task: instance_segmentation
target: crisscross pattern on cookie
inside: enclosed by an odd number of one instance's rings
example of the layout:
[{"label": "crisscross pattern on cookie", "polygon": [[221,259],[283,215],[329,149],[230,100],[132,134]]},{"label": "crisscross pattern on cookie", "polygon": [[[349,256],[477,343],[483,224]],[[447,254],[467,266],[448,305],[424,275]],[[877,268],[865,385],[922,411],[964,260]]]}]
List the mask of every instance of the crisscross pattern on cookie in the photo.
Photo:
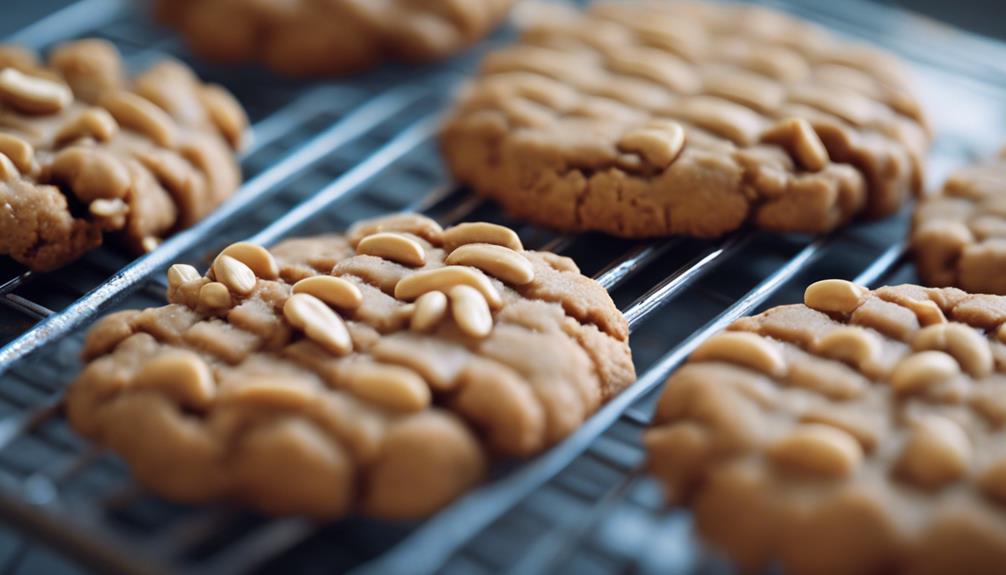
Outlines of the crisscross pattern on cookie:
[{"label": "crisscross pattern on cookie", "polygon": [[224,249],[205,276],[190,266],[176,265],[168,272],[170,306],[112,314],[90,332],[83,354],[90,362],[68,392],[69,419],[79,431],[123,455],[142,483],[167,496],[188,501],[235,499],[269,512],[334,516],[355,510],[382,516],[409,517],[429,514],[480,479],[489,455],[529,456],[568,435],[603,402],[634,380],[625,321],[602,287],[581,275],[571,260],[552,254],[524,250],[513,231],[493,224],[464,224],[444,231],[431,219],[416,215],[398,215],[357,224],[347,234],[288,240],[270,251],[244,242]]},{"label": "crisscross pattern on cookie", "polygon": [[226,60],[259,60],[279,72],[295,75],[342,74],[370,67],[387,58],[421,61],[445,57],[480,39],[503,18],[514,0],[331,0],[324,2],[305,0],[274,2],[270,0],[162,0],[157,4],[161,18],[179,28],[195,51],[212,58]]},{"label": "crisscross pattern on cookie", "polygon": [[784,231],[825,232],[858,215],[877,217],[892,213],[921,186],[923,157],[929,138],[921,110],[907,91],[907,82],[897,62],[879,51],[834,38],[814,26],[763,8],[691,3],[598,3],[585,13],[561,9],[531,19],[520,43],[487,56],[477,77],[464,88],[442,134],[442,147],[455,176],[523,218],[559,228],[599,230],[625,236],[680,234],[717,237],[749,220],[764,228]]},{"label": "crisscross pattern on cookie", "polygon": [[920,276],[929,285],[958,287],[972,292],[1006,294],[1006,215],[1006,149],[1000,157],[960,169],[947,180],[939,193],[921,200],[915,211],[911,239],[911,243]]},{"label": "crisscross pattern on cookie", "polygon": [[757,569],[779,560],[787,573],[933,573],[996,572],[1006,548],[1006,430],[1006,297],[969,294],[954,288],[937,289],[906,285],[869,290],[841,280],[825,280],[807,288],[804,305],[781,306],[734,323],[729,330],[707,340],[668,381],[646,437],[651,469],[664,481],[671,500],[693,504],[700,530],[746,568]]},{"label": "crisscross pattern on cookie", "polygon": [[218,86],[202,84],[183,64],[165,61],[130,80],[124,77],[120,55],[112,45],[100,40],[83,40],[56,47],[43,67],[32,54],[13,46],[0,47],[0,255],[6,254],[34,269],[47,270],[68,263],[102,242],[104,232],[118,232],[127,246],[137,251],[153,249],[163,237],[202,218],[235,191],[241,179],[232,151],[239,148],[247,125],[244,112],[228,92]]}]

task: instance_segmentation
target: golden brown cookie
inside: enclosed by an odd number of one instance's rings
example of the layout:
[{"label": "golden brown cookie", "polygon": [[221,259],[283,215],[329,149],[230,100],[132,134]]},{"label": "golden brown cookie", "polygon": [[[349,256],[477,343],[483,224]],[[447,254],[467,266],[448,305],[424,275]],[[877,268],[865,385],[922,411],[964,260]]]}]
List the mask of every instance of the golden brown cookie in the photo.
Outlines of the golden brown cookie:
[{"label": "golden brown cookie", "polygon": [[344,74],[372,67],[384,59],[424,61],[446,57],[481,39],[504,17],[514,0],[300,0],[278,2],[271,0],[160,0],[157,5],[158,17],[181,31],[194,51],[209,58],[225,61],[260,61],[277,72],[296,76]]},{"label": "golden brown cookie", "polygon": [[720,236],[750,221],[764,229],[815,233],[829,231],[857,216],[879,217],[891,214],[922,186],[922,160],[930,140],[925,121],[896,60],[873,49],[838,39],[809,24],[763,8],[700,3],[598,3],[586,12],[563,11],[532,20],[520,43],[487,56],[478,75],[463,89],[442,133],[441,145],[455,179],[498,201],[515,216],[564,230],[597,230],[628,237],[682,234],[704,237]]},{"label": "golden brown cookie", "polygon": [[0,46],[0,255],[7,255],[33,269],[46,270],[62,266],[102,243],[104,233],[116,232],[121,242],[134,251],[152,250],[162,238],[201,219],[232,194],[240,183],[240,173],[233,154],[240,146],[248,123],[243,110],[228,92],[219,86],[202,84],[183,64],[166,60],[134,78],[126,78],[119,52],[103,40],[84,40],[57,46],[44,66],[32,54],[14,46]]},{"label": "golden brown cookie", "polygon": [[671,502],[691,504],[700,533],[744,567],[753,570],[779,563],[787,575],[869,573],[916,574],[1004,573],[1006,552],[1006,296],[972,295],[955,288],[886,287],[871,291],[842,280],[824,280],[807,288],[804,305],[785,305],[739,321],[695,350],[688,363],[669,378],[645,438],[651,470],[664,482]]},{"label": "golden brown cookie", "polygon": [[140,482],[166,497],[185,501],[236,500],[270,513],[334,517],[354,510],[385,517],[416,517],[431,513],[480,480],[491,455],[530,457],[571,433],[604,402],[634,380],[626,322],[602,287],[582,275],[570,258],[523,249],[517,235],[507,227],[471,222],[445,229],[424,216],[403,214],[359,223],[346,234],[286,240],[270,251],[247,243],[233,244],[218,256],[205,277],[186,264],[173,266],[168,273],[170,306],[108,315],[89,333],[83,354],[89,364],[67,391],[69,421],[78,431],[122,455]]},{"label": "golden brown cookie", "polygon": [[940,286],[955,286],[972,292],[1006,294],[1006,149],[999,157],[960,169],[946,181],[941,191],[920,201],[915,211],[911,239],[911,244],[920,277],[926,284]]}]

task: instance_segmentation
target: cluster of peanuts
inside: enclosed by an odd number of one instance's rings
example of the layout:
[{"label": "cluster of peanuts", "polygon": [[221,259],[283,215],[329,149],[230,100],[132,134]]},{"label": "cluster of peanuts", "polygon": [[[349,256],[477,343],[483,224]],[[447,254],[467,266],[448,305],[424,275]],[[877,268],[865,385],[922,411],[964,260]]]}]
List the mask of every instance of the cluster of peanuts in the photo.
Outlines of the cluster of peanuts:
[{"label": "cluster of peanuts", "polygon": [[[748,567],[757,568],[769,555],[749,554],[754,526],[727,527],[713,510],[740,496],[759,514],[775,543],[764,543],[763,553],[782,552],[794,573],[820,561],[846,566],[834,572],[857,572],[877,558],[849,543],[848,556],[824,559],[787,542],[802,520],[827,530],[869,508],[865,532],[878,528],[903,544],[904,561],[922,561],[937,546],[919,542],[941,537],[954,521],[964,520],[989,549],[1006,549],[1006,536],[985,527],[1002,518],[996,504],[1006,503],[1006,451],[999,440],[1006,418],[1006,297],[969,294],[955,288],[887,287],[872,291],[844,280],[823,280],[806,288],[803,305],[782,306],[735,322],[730,329],[706,340],[668,381],[646,438],[652,471],[664,481],[672,500],[695,503],[701,530]],[[911,532],[899,521],[911,516]]]},{"label": "cluster of peanuts", "polygon": [[[395,298],[409,302],[396,310],[414,332],[430,332],[450,313],[461,332],[473,338],[485,338],[493,328],[492,311],[503,305],[499,291],[475,268],[513,285],[525,285],[534,280],[534,272],[517,234],[508,228],[484,222],[460,224],[443,231],[443,242],[447,255],[444,266],[416,271],[402,278],[394,287]],[[258,280],[278,281],[281,272],[273,255],[263,247],[240,241],[220,251],[205,277],[189,264],[174,264],[167,272],[169,301],[183,301],[204,313],[223,314],[255,290]],[[332,355],[345,356],[353,352],[353,340],[341,313],[351,313],[364,302],[359,287],[340,276],[316,275],[294,282],[281,310],[288,324]],[[421,410],[432,401],[426,382],[412,371],[392,366],[374,365],[356,367],[343,374],[347,387],[356,394],[393,409]],[[140,374],[154,385],[164,384],[172,390],[185,389],[192,395],[177,395],[179,401],[206,405],[208,385],[203,375],[209,370],[193,365],[200,359],[192,353],[178,353],[161,362],[152,362],[150,369],[164,370],[166,378]],[[393,231],[379,231],[362,237],[354,247],[357,254],[377,257],[418,269],[427,263],[424,248],[407,234]],[[169,382],[168,373],[184,374]]]},{"label": "cluster of peanuts", "polygon": [[[780,337],[770,323],[740,322],[733,330],[714,336],[697,348],[691,359],[693,363],[722,362],[746,368],[775,380],[811,389],[837,403],[862,398],[872,388],[855,385],[862,378],[887,385],[873,388],[878,393],[889,394],[892,407],[913,398],[950,404],[969,402],[978,413],[997,409],[981,391],[981,382],[996,372],[996,352],[1005,361],[1006,323],[989,331],[996,341],[990,341],[979,327],[947,320],[939,305],[931,299],[898,298],[899,307],[918,319],[918,329],[901,331],[900,326],[884,324],[884,314],[855,316],[870,297],[869,291],[845,280],[826,280],[810,285],[804,294],[807,308],[839,318],[849,318],[851,325],[820,326],[809,323],[807,329],[820,329],[812,340],[799,341],[811,354],[850,366],[853,372],[824,383],[827,378],[798,382],[784,348],[773,336]],[[864,451],[875,447],[880,438],[870,430],[819,414],[804,418],[765,447],[768,458],[782,465],[825,476],[844,477],[853,474],[864,458]],[[928,487],[940,487],[963,478],[970,469],[975,450],[964,429],[952,418],[934,413],[914,419],[893,465],[902,479]],[[1006,457],[990,465],[977,481],[994,498],[1006,497]],[[889,341],[898,331],[906,336],[905,342]],[[799,316],[778,322],[797,322]],[[789,334],[794,339],[810,336]],[[651,438],[663,432],[658,429]]]},{"label": "cluster of peanuts", "polygon": [[[134,249],[151,250],[170,229],[191,225],[226,198],[241,180],[231,152],[241,146],[247,122],[241,106],[222,87],[202,84],[184,65],[164,61],[127,83],[119,55],[110,44],[96,40],[86,40],[58,46],[45,67],[36,62],[33,54],[11,47],[0,47],[0,107],[12,116],[0,135],[0,183],[6,183],[4,202],[14,206],[19,218],[5,224],[18,235],[0,235],[0,250],[36,269],[60,266],[101,241],[101,231],[123,230],[126,242]],[[60,191],[87,207],[88,217],[79,219],[68,207],[65,200],[55,200],[52,186],[61,186]]]},{"label": "cluster of peanuts", "polygon": [[[409,317],[411,329],[418,332],[429,332],[446,317],[448,310],[463,333],[475,338],[483,338],[491,332],[493,324],[492,311],[501,307],[502,298],[494,286],[482,275],[469,268],[475,268],[508,284],[519,286],[528,284],[534,280],[533,266],[522,253],[524,248],[517,234],[509,228],[484,222],[460,224],[444,231],[443,242],[447,255],[444,267],[418,271],[403,278],[395,287],[395,297],[404,301],[415,302],[401,308],[401,313]],[[423,248],[414,240],[405,235],[394,232],[377,232],[361,239],[356,247],[357,253],[379,257],[410,267],[420,267],[426,264]]]}]

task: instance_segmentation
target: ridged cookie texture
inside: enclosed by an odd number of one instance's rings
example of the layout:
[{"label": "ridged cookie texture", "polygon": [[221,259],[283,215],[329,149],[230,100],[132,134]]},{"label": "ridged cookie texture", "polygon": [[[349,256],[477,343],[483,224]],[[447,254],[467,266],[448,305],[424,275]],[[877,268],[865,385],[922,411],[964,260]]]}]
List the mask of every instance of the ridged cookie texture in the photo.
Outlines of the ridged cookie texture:
[{"label": "ridged cookie texture", "polygon": [[33,54],[15,46],[0,46],[0,255],[7,255],[35,270],[47,270],[67,264],[102,243],[105,234],[112,233],[129,248],[138,252],[152,250],[164,237],[203,218],[237,189],[242,178],[233,153],[240,148],[248,124],[243,109],[223,87],[201,83],[185,65],[167,60],[132,78],[126,78],[120,54],[104,40],[82,40],[55,47],[44,66]]},{"label": "ridged cookie texture", "polygon": [[919,275],[927,285],[958,287],[967,291],[1006,295],[1006,148],[998,157],[960,169],[948,178],[940,192],[922,199],[916,207],[910,241]]},{"label": "ridged cookie texture", "polygon": [[968,294],[956,288],[925,288],[909,284],[870,290],[843,280],[826,280],[808,286],[804,305],[784,305],[741,320],[699,346],[685,365],[670,377],[660,398],[651,428],[645,434],[650,469],[665,485],[671,502],[691,505],[699,532],[743,567],[754,571],[775,564],[791,575],[866,573],[917,574],[1004,573],[1006,552],[1006,296]]},{"label": "ridged cookie texture", "polygon": [[294,76],[337,75],[363,70],[388,59],[411,61],[427,61],[446,57],[478,41],[503,19],[514,0],[298,0],[279,2],[268,0],[160,0],[157,5],[159,17],[180,31],[194,51],[209,58],[225,61],[260,61],[275,71]]},{"label": "ridged cookie texture", "polygon": [[67,413],[75,429],[123,456],[140,482],[166,497],[189,502],[235,500],[269,513],[335,517],[354,511],[384,517],[419,517],[433,512],[482,479],[492,456],[530,457],[570,434],[603,403],[635,379],[625,321],[601,285],[581,275],[572,260],[554,254],[525,250],[513,230],[488,223],[465,223],[445,230],[425,216],[402,214],[359,223],[346,234],[286,240],[271,250],[243,242],[222,250],[205,276],[186,264],[168,270],[168,306],[115,313],[101,320],[88,335],[83,354],[89,363],[67,392]]},{"label": "ridged cookie texture", "polygon": [[462,89],[442,132],[441,147],[455,179],[494,199],[519,218],[565,230],[596,230],[627,237],[679,234],[714,238],[748,223],[770,230],[816,233],[830,231],[858,216],[874,218],[892,214],[922,186],[924,156],[930,142],[927,125],[899,63],[880,51],[839,39],[810,24],[764,8],[711,3],[601,2],[582,12],[569,9],[531,17],[519,43],[487,55],[477,76]]}]

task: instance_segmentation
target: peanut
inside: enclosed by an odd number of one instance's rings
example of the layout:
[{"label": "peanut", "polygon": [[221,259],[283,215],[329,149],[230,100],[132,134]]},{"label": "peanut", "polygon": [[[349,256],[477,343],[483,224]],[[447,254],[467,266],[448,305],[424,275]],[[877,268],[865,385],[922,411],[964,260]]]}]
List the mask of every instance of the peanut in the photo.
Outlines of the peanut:
[{"label": "peanut", "polygon": [[110,218],[127,214],[129,211],[129,206],[122,199],[116,198],[111,199],[97,199],[90,203],[88,207],[90,213],[99,218]]},{"label": "peanut", "polygon": [[923,351],[909,356],[901,360],[895,367],[891,375],[890,382],[895,393],[902,394],[914,393],[957,376],[960,372],[958,364],[952,356],[940,351]]},{"label": "peanut", "polygon": [[776,345],[756,334],[747,332],[731,332],[727,331],[716,335],[703,342],[692,354],[690,361],[724,361],[738,364],[772,376],[782,376],[786,370],[786,364],[781,352]]},{"label": "peanut", "polygon": [[412,267],[419,267],[425,264],[425,252],[422,246],[416,241],[402,234],[391,232],[380,232],[366,236],[360,240],[356,248],[357,253],[374,256]]},{"label": "peanut", "polygon": [[443,243],[445,251],[449,253],[463,245],[475,243],[483,243],[499,245],[521,253],[524,249],[519,237],[511,228],[485,222],[470,222],[456,225],[444,231],[443,236]]},{"label": "peanut", "polygon": [[967,471],[971,457],[971,445],[966,435],[959,425],[945,417],[930,415],[916,422],[896,464],[899,472],[908,479],[923,487],[930,488],[939,487],[961,478]]},{"label": "peanut", "polygon": [[59,145],[85,137],[91,137],[99,141],[106,141],[113,137],[118,131],[118,125],[113,117],[105,110],[101,108],[91,108],[83,112],[63,125],[55,136],[55,142]]},{"label": "peanut", "polygon": [[931,325],[921,330],[916,334],[912,343],[914,349],[918,351],[930,350],[945,351],[955,358],[962,368],[973,377],[981,378],[990,374],[994,368],[994,360],[989,342],[978,332],[967,324],[956,323],[942,323]]},{"label": "peanut", "polygon": [[349,365],[342,373],[346,387],[356,395],[388,409],[410,412],[419,411],[427,407],[431,401],[431,393],[424,379],[410,369],[403,367],[359,362]]},{"label": "peanut", "polygon": [[202,286],[199,291],[198,298],[199,303],[208,308],[220,308],[229,307],[232,302],[230,292],[225,285],[219,282],[211,282]]},{"label": "peanut", "polygon": [[413,331],[426,332],[430,330],[438,324],[446,314],[447,306],[447,297],[443,292],[437,291],[432,291],[424,294],[416,300],[414,312],[411,317],[410,327]]},{"label": "peanut", "polygon": [[451,265],[465,265],[475,267],[507,283],[515,285],[526,285],[534,280],[534,270],[529,260],[523,255],[508,248],[486,243],[476,243],[463,245],[452,251],[444,262]]},{"label": "peanut", "polygon": [[357,309],[363,302],[363,295],[358,287],[346,279],[334,276],[320,275],[306,278],[299,281],[292,288],[293,293],[306,293],[318,298],[331,306],[351,310]]},{"label": "peanut", "polygon": [[228,289],[241,295],[248,295],[253,291],[257,283],[257,279],[255,274],[250,267],[235,258],[225,254],[221,254],[213,261],[212,270],[216,281],[223,283]]},{"label": "peanut", "polygon": [[204,408],[212,402],[216,391],[213,377],[207,364],[195,353],[184,350],[172,350],[163,352],[145,363],[132,379],[132,385],[138,388],[149,388],[165,394],[184,405],[197,408]]},{"label": "peanut", "polygon": [[636,154],[648,164],[660,169],[665,169],[676,159],[683,149],[685,144],[685,130],[679,123],[671,121],[659,121],[646,126],[630,130],[623,135],[617,142],[617,147],[620,152]]},{"label": "peanut", "polygon": [[292,326],[303,331],[309,339],[317,343],[327,350],[337,355],[345,355],[351,352],[353,347],[352,340],[346,327],[340,316],[330,308],[321,300],[311,294],[301,293],[290,296],[287,300],[283,309],[284,315]]},{"label": "peanut", "polygon": [[279,278],[279,266],[270,252],[261,246],[247,242],[237,242],[226,247],[220,254],[229,256],[244,264],[252,270],[256,276],[268,280],[273,280]]},{"label": "peanut", "polygon": [[167,278],[169,287],[176,288],[190,281],[198,280],[201,276],[193,266],[185,264],[174,264],[168,269]]},{"label": "peanut", "polygon": [[881,343],[873,333],[861,328],[848,326],[835,329],[818,340],[816,344],[817,351],[823,356],[847,362],[857,367],[872,363],[879,355],[881,351]]},{"label": "peanut", "polygon": [[481,292],[489,306],[495,309],[502,305],[502,298],[496,289],[484,274],[463,266],[447,266],[439,268],[419,271],[401,279],[395,287],[395,297],[402,300],[411,301],[423,294],[432,291],[446,291],[456,285],[468,285]]},{"label": "peanut", "polygon": [[448,293],[451,304],[451,308],[454,319],[461,331],[472,337],[483,338],[491,332],[493,327],[493,318],[486,300],[478,290],[470,286],[462,284],[452,287]]},{"label": "peanut", "polygon": [[809,307],[819,311],[846,314],[850,313],[858,307],[866,293],[866,289],[844,280],[830,279],[816,282],[812,284],[805,290],[804,303]]},{"label": "peanut", "polygon": [[26,141],[16,136],[0,133],[0,154],[5,155],[14,165],[20,173],[31,173],[33,169],[34,159],[34,149],[32,145]]},{"label": "peanut", "polygon": [[774,443],[768,448],[768,455],[775,463],[788,467],[829,477],[844,477],[852,473],[861,462],[863,455],[860,445],[851,435],[837,428],[819,424],[800,424],[785,436]]},{"label": "peanut", "polygon": [[105,95],[102,99],[101,104],[114,118],[121,125],[145,135],[161,147],[173,148],[176,140],[175,127],[173,121],[169,115],[150,101],[136,94],[123,91],[119,91]]},{"label": "peanut", "polygon": [[73,95],[69,87],[59,82],[27,75],[14,68],[8,67],[0,71],[0,100],[23,112],[33,114],[50,114],[59,112],[68,106],[73,100]]},{"label": "peanut", "polygon": [[764,133],[761,138],[762,142],[772,143],[785,147],[801,167],[807,170],[815,172],[823,169],[829,164],[830,160],[827,150],[820,138],[808,121],[802,118],[791,118],[779,122]]}]

